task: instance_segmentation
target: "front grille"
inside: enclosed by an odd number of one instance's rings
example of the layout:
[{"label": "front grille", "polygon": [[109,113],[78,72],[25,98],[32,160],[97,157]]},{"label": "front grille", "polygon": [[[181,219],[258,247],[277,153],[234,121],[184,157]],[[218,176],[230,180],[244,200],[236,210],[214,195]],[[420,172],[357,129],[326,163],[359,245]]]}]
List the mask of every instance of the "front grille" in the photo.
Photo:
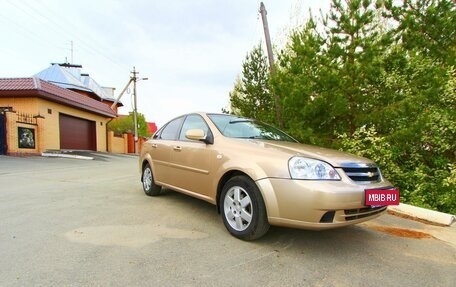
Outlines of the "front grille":
[{"label": "front grille", "polygon": [[381,206],[379,207],[369,207],[357,209],[354,209],[344,210],[345,215],[344,216],[347,222],[348,221],[358,219],[359,219],[377,214],[382,212],[386,210],[387,206]]},{"label": "front grille", "polygon": [[380,181],[380,172],[378,168],[374,166],[372,167],[342,167],[342,168],[348,177],[352,180],[356,182],[376,182]]}]

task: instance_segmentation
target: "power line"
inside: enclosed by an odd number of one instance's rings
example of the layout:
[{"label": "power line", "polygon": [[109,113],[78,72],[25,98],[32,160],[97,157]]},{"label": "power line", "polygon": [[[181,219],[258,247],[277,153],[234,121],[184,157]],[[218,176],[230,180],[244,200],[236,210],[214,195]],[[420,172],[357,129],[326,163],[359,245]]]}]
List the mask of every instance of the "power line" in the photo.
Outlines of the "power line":
[{"label": "power line", "polygon": [[[77,40],[76,45],[87,52],[91,54],[103,57],[103,58],[116,66],[123,72],[128,69],[127,66],[114,60],[106,55],[106,51],[108,48],[103,49],[103,51],[96,48],[96,46],[103,46],[97,42],[94,48],[93,44],[87,43],[84,38],[79,37],[79,35],[73,32],[79,29],[73,29],[69,30],[64,28],[66,26],[59,23],[46,15],[40,10],[30,5],[26,2],[14,2],[8,0],[9,3],[24,14],[34,19],[39,23],[51,29],[66,38],[71,37],[67,40]],[[32,35],[36,37],[35,33],[26,28],[28,36]],[[49,45],[48,41],[43,41],[39,36],[40,42],[44,42],[48,47]],[[23,4],[23,6],[16,5],[17,3]],[[17,25],[19,24],[15,21],[11,20]],[[58,16],[55,18],[64,19]],[[69,22],[65,21],[61,21],[64,22]]]},{"label": "power line", "polygon": [[[81,43],[96,54],[103,56],[106,59],[113,64],[119,67],[122,71],[129,70],[130,66],[124,63],[120,63],[112,58],[107,56],[105,51],[111,48],[109,46],[104,44],[104,42],[100,42],[99,40],[94,38],[89,34],[84,35],[83,39],[76,36],[75,38]],[[63,22],[65,22],[65,26],[70,26],[70,31],[76,31],[80,30],[72,22],[68,21],[68,18],[63,18],[50,7],[44,3],[43,4],[46,8],[45,10],[51,13],[51,15],[59,19]],[[48,18],[51,22],[55,23],[52,18]],[[97,47],[104,47],[101,49],[95,48]],[[75,34],[71,32],[74,36]],[[87,38],[88,44],[86,41]],[[92,44],[95,43],[95,45]]]},{"label": "power line", "polygon": [[[12,17],[10,14],[4,13],[2,18],[1,16],[0,19],[1,20],[7,24],[4,26],[8,27],[15,26],[17,30],[19,30],[22,35],[25,35],[25,39],[33,38],[36,42],[40,42],[46,46],[50,48],[54,48],[54,47],[50,42],[45,40],[30,29],[28,27],[17,21],[17,18]],[[13,3],[13,6],[17,9],[22,10],[15,5]],[[8,28],[10,29],[7,30],[14,31],[16,30],[14,29]]]}]

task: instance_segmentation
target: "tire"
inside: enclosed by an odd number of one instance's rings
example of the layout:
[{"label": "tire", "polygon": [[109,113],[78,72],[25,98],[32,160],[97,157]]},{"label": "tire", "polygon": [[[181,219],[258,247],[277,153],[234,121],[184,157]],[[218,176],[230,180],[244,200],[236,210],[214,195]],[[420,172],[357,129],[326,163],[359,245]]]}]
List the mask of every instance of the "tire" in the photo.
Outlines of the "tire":
[{"label": "tire", "polygon": [[267,214],[264,202],[260,192],[255,183],[249,178],[245,176],[235,176],[226,182],[222,190],[219,204],[220,204],[223,221],[226,228],[233,236],[243,240],[254,240],[263,236],[268,230],[270,226],[267,219]]},{"label": "tire", "polygon": [[143,189],[146,195],[151,196],[156,196],[160,194],[161,190],[161,186],[156,185],[154,181],[153,174],[151,168],[149,164],[146,164],[143,169],[142,174],[142,179],[141,177]]}]

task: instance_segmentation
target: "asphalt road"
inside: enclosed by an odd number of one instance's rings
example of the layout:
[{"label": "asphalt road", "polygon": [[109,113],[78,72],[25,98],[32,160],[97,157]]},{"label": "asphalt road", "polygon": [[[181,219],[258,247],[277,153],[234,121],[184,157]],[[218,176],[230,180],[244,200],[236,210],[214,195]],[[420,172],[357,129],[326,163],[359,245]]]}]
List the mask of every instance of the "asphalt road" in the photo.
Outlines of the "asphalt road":
[{"label": "asphalt road", "polygon": [[33,157],[15,158],[0,155],[0,286],[456,286],[456,227],[435,227],[389,215],[356,226],[326,231],[309,231],[272,227],[265,237],[255,242],[244,242],[229,235],[214,207],[207,203],[170,191],[153,198],[145,196],[140,185],[136,157],[100,154],[93,160]]}]

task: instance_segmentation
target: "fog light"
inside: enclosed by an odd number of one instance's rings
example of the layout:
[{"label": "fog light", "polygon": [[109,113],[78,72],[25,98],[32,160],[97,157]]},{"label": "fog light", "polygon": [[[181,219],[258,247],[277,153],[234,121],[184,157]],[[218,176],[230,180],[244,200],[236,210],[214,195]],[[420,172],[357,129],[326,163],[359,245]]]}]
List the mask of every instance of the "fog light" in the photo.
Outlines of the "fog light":
[{"label": "fog light", "polygon": [[321,218],[320,223],[332,223],[334,219],[335,213],[335,211],[329,211],[325,213]]}]

